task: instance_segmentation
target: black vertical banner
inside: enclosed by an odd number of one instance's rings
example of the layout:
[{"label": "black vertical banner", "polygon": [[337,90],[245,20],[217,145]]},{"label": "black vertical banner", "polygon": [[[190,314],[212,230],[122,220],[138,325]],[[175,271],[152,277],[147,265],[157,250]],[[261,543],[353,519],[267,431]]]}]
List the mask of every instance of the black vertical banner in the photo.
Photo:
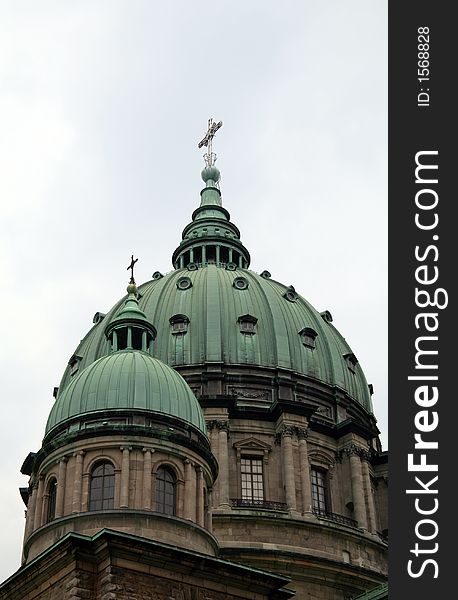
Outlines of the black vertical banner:
[{"label": "black vertical banner", "polygon": [[458,132],[454,90],[457,86],[456,20],[452,16],[455,7],[450,1],[390,0],[389,5],[389,337],[389,393],[390,537],[389,548],[390,566],[389,585],[391,598],[407,597],[417,600],[454,596],[455,542],[458,538],[458,507],[455,500],[458,483],[458,458],[457,395],[458,364],[455,284],[458,234],[457,217],[458,196],[452,185],[452,177],[457,173],[455,143]]}]

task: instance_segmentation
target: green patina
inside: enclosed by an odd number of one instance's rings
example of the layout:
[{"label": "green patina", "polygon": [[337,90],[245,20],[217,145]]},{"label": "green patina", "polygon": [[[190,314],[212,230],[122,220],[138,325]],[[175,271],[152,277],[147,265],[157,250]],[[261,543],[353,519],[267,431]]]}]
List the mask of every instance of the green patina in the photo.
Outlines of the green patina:
[{"label": "green patina", "polygon": [[[239,229],[230,221],[230,215],[222,206],[218,183],[220,176],[218,169],[213,165],[205,168],[202,173],[205,186],[201,193],[201,205],[193,212],[193,220],[183,231],[182,241],[172,257],[175,271],[139,286],[140,299],[131,293],[118,302],[104,318],[103,323],[97,323],[82,341],[75,352],[82,357],[80,367],[84,368],[109,353],[105,335],[118,324],[131,321],[148,323],[157,335],[151,349],[152,356],[173,367],[200,365],[209,362],[219,362],[229,365],[246,365],[276,369],[285,369],[341,389],[372,414],[371,396],[363,371],[357,362],[350,364],[350,357],[354,357],[346,341],[332,324],[329,313],[323,316],[292,288],[249,270],[250,255],[241,242]],[[189,320],[185,333],[174,335],[170,319],[176,315],[184,315]],[[239,317],[249,315],[257,320],[253,334],[248,336],[241,331]],[[300,334],[305,328],[316,332],[315,348],[308,348]],[[71,382],[70,369],[66,370],[60,387],[62,393]],[[244,278],[246,286],[242,289],[237,287],[236,278]],[[179,281],[186,277],[190,282],[180,288]]]},{"label": "green patina", "polygon": [[384,583],[377,587],[354,598],[354,600],[388,600],[388,583]]},{"label": "green patina", "polygon": [[77,375],[73,376],[72,380],[58,397],[50,413],[46,427],[46,434],[58,425],[79,416],[90,415],[109,410],[150,411],[174,416],[196,427],[206,434],[206,429],[202,411],[195,396],[184,380],[176,371],[144,352],[133,350],[122,350],[96,360]]},{"label": "green patina", "polygon": [[[140,307],[157,329],[157,336],[152,349],[152,355],[170,366],[194,365],[217,361],[237,365],[252,365],[290,370],[341,388],[371,413],[372,407],[368,385],[360,365],[356,364],[354,374],[349,368],[344,356],[352,352],[350,347],[331,322],[327,322],[301,295],[292,303],[284,297],[288,287],[271,279],[267,279],[249,270],[239,269],[232,271],[211,264],[193,271],[180,269],[139,286],[141,296]],[[102,322],[94,326],[77,348],[76,353],[82,357],[81,366],[83,368],[107,353],[104,331],[115,317],[126,299],[122,299],[106,316]],[[176,314],[186,315],[189,319],[188,331],[183,335],[173,336],[169,319]],[[241,334],[238,318],[247,314],[257,318],[255,335]],[[313,350],[305,347],[298,332],[308,326],[317,332],[316,346]],[[241,291],[232,285],[237,277],[244,277],[249,286]],[[177,282],[183,277],[189,278],[193,285],[185,290],[177,289]],[[68,369],[61,383],[61,391],[70,382],[70,374]]]}]

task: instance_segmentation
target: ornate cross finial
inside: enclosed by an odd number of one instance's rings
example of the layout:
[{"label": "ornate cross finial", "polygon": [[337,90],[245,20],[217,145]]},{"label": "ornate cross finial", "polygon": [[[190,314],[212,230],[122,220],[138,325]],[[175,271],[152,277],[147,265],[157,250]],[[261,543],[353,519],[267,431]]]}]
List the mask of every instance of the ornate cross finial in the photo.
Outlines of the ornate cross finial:
[{"label": "ornate cross finial", "polygon": [[135,282],[133,272],[134,266],[138,259],[139,258],[135,259],[134,258],[132,254],[130,264],[127,268],[127,270],[131,269],[131,273],[130,284],[135,284]]},{"label": "ornate cross finial", "polygon": [[207,146],[207,152],[204,156],[205,161],[207,166],[212,166],[216,159],[216,155],[212,151],[212,141],[214,136],[216,132],[222,125],[222,120],[217,123],[213,121],[212,117],[208,121],[208,128],[206,133],[203,139],[199,142],[198,147],[199,149],[203,146]]}]

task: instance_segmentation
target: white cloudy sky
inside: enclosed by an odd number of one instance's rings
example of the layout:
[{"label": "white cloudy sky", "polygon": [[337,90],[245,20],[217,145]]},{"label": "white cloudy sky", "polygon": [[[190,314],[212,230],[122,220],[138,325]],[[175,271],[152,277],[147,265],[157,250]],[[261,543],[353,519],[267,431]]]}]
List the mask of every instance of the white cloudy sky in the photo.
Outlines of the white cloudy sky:
[{"label": "white cloudy sky", "polygon": [[26,0],[0,4],[0,162],[1,368],[2,402],[0,470],[1,501],[0,582],[19,567],[25,509],[17,491],[28,482],[18,471],[27,452],[38,450],[52,400],[52,393],[75,346],[89,328],[95,311],[105,312],[125,291],[127,263],[132,252],[138,256],[137,281],[147,281],[155,270],[170,271],[170,257],[199,199],[202,152],[196,149],[210,115],[225,122],[214,143],[222,176],[223,200],[251,253],[255,272],[268,269],[274,278],[294,286],[319,310],[330,309],[337,327],[348,340],[375,389],[374,402],[385,446],[387,438],[387,85],[387,4],[378,0],[189,1],[105,0]]}]

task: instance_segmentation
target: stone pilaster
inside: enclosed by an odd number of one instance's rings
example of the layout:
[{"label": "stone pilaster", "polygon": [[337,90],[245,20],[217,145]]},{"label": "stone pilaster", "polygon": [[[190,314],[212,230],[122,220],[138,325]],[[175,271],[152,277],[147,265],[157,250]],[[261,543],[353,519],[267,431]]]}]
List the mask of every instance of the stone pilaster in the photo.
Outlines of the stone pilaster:
[{"label": "stone pilaster", "polygon": [[212,490],[211,488],[207,488],[207,503],[205,507],[205,527],[208,531],[212,532],[212,507],[213,503],[212,502]]},{"label": "stone pilaster", "polygon": [[34,482],[31,486],[31,496],[30,494],[27,510],[27,515],[25,531],[24,538],[26,540],[32,532],[34,528],[35,509],[37,497],[37,484]]},{"label": "stone pilaster", "polygon": [[120,508],[128,508],[129,504],[129,494],[130,472],[130,455],[131,447],[121,447],[122,454],[121,477],[120,504]]},{"label": "stone pilaster", "polygon": [[38,480],[37,495],[36,503],[35,507],[34,524],[34,529],[38,529],[42,524],[43,497],[44,487],[44,476],[40,476]]},{"label": "stone pilaster", "polygon": [[64,502],[66,486],[66,477],[67,463],[68,459],[64,457],[59,460],[58,474],[56,496],[56,503],[55,518],[61,518],[64,514]]},{"label": "stone pilaster", "polygon": [[177,480],[176,485],[176,515],[181,518],[185,518],[185,482],[182,480]]},{"label": "stone pilaster", "polygon": [[74,454],[75,460],[74,482],[73,489],[72,512],[74,514],[81,512],[82,481],[83,467],[84,451],[79,451]]},{"label": "stone pilaster", "polygon": [[197,467],[196,472],[196,504],[197,524],[203,527],[204,525],[204,501],[203,478],[203,470],[201,467]]},{"label": "stone pilaster", "polygon": [[184,461],[185,465],[185,488],[184,511],[184,518],[196,522],[196,472],[192,462],[187,459]]},{"label": "stone pilaster", "polygon": [[144,509],[149,510],[152,508],[152,502],[156,502],[152,497],[152,453],[154,450],[146,448],[143,448],[143,472],[142,501],[142,505]]}]

